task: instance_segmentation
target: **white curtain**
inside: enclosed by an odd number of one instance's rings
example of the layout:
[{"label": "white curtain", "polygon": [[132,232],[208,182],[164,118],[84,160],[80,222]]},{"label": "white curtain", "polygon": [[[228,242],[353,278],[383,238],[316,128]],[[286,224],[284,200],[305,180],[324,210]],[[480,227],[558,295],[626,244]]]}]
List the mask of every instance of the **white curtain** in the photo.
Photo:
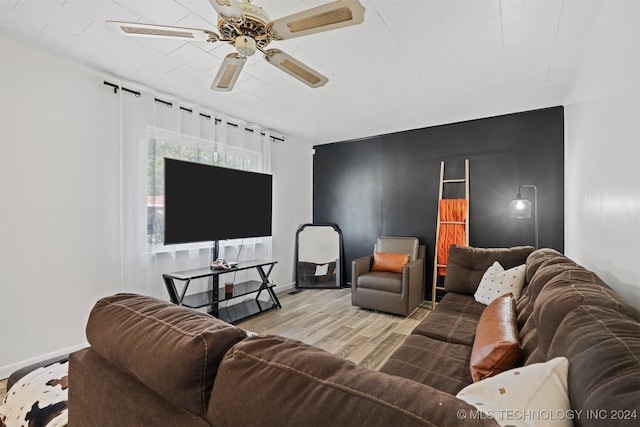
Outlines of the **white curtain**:
[{"label": "white curtain", "polygon": [[[222,117],[213,112],[168,96],[140,90],[139,96],[120,89],[121,156],[122,242],[123,290],[169,299],[161,274],[208,266],[213,256],[213,242],[165,246],[162,241],[163,214],[162,168],[164,156],[203,163],[266,173],[270,173],[270,135],[268,131],[247,124],[235,119]],[[219,256],[229,261],[260,259],[271,259],[271,237],[231,240],[219,242]],[[206,290],[211,284],[206,279],[190,283],[189,293]],[[238,272],[233,278],[234,282],[255,279],[250,272]]]}]

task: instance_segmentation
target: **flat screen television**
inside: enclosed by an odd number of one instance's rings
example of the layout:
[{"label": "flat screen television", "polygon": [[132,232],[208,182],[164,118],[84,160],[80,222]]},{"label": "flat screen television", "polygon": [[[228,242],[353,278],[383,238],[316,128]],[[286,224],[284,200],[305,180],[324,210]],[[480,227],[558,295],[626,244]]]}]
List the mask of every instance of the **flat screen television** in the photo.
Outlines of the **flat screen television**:
[{"label": "flat screen television", "polygon": [[272,232],[272,175],[165,158],[165,224],[164,245],[173,244],[243,238],[270,236]]}]

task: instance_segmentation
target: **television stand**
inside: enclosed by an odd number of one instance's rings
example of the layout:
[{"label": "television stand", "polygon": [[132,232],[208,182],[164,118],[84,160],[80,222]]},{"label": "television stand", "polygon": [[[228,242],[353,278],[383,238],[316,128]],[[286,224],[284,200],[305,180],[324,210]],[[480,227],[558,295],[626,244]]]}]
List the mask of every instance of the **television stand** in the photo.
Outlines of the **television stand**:
[{"label": "television stand", "polygon": [[[280,309],[281,305],[274,291],[276,285],[269,282],[269,276],[277,261],[261,260],[239,262],[235,268],[216,270],[206,267],[164,274],[162,276],[172,303],[193,308],[209,307],[208,313],[229,323],[234,323],[240,320],[273,308]],[[220,287],[220,276],[227,274],[256,268],[261,280],[251,280],[246,282],[234,283],[233,292],[228,294],[223,287]],[[187,290],[192,279],[211,277],[212,289],[204,292],[187,295]],[[225,307],[220,307],[220,303],[256,293],[255,298]],[[269,295],[269,301],[259,300],[260,295],[264,291]],[[184,282],[182,291],[178,292],[176,281]]]}]

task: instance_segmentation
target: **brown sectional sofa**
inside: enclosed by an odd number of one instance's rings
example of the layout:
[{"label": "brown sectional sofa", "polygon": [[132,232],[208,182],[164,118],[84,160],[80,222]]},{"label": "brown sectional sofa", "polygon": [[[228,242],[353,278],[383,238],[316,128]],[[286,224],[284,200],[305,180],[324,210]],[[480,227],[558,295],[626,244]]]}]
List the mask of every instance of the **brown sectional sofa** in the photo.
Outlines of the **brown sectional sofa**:
[{"label": "brown sectional sofa", "polygon": [[[284,426],[360,426],[364,425],[445,426],[455,424],[457,410],[470,411],[472,407],[451,395],[407,379],[360,367],[335,355],[294,340],[275,336],[247,336],[247,332],[203,313],[149,297],[129,294],[119,294],[99,300],[91,312],[87,327],[87,336],[91,347],[70,354],[69,383],[69,426]],[[476,425],[496,425],[492,420],[483,420]],[[415,398],[428,395],[428,400]]]},{"label": "brown sectional sofa", "polygon": [[396,351],[381,369],[385,373],[408,378],[454,395],[472,382],[469,364],[478,319],[486,306],[475,301],[473,295],[486,269],[497,259],[507,270],[526,260],[526,285],[516,305],[517,320],[522,351],[521,364],[525,366],[563,356],[569,360],[568,389],[575,426],[633,426],[639,424],[640,410],[640,312],[621,297],[592,272],[552,249],[542,249],[532,252],[532,248],[487,249],[453,246],[450,251],[445,286],[447,293],[442,300]]},{"label": "brown sectional sofa", "polygon": [[462,419],[459,413],[470,414],[476,409],[454,395],[472,381],[468,366],[477,323],[485,307],[472,298],[483,272],[497,259],[506,269],[526,262],[526,286],[517,303],[517,319],[525,366],[561,355],[569,360],[568,388],[572,409],[600,411],[591,413],[608,417],[582,416],[574,420],[576,426],[636,425],[638,418],[610,419],[621,410],[640,412],[640,313],[593,274],[557,252],[546,248],[532,253],[532,248],[487,249],[452,247],[445,286],[449,292],[395,352],[379,372],[366,369],[304,343],[277,336],[250,336],[243,330],[196,311],[143,296],[123,294],[101,299],[91,312],[86,333],[92,347],[70,354],[69,419],[71,426],[319,426],[406,425],[453,426],[459,425],[496,426],[496,420],[479,417]]}]

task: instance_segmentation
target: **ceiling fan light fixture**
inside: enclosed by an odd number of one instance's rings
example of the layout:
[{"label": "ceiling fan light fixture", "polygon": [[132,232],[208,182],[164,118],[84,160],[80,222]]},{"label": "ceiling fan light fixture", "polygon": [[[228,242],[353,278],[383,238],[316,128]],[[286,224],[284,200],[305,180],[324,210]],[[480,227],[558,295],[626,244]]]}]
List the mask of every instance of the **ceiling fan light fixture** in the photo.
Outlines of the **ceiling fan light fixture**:
[{"label": "ceiling fan light fixture", "polygon": [[256,41],[251,37],[242,35],[244,36],[238,36],[235,40],[234,45],[239,54],[246,56],[251,56],[255,53],[256,49]]},{"label": "ceiling fan light fixture", "polygon": [[253,5],[250,0],[207,0],[218,14],[217,25],[218,33],[205,29],[196,29],[131,22],[107,21],[107,27],[121,35],[140,37],[152,37],[193,42],[224,42],[237,50],[226,56],[216,74],[211,89],[218,91],[230,91],[234,86],[248,57],[254,55],[257,50],[263,53],[266,60],[274,66],[312,88],[324,86],[328,82],[328,78],[304,63],[277,49],[266,49],[273,40],[284,40],[359,24],[363,22],[365,10],[359,0],[336,0],[273,20],[269,16],[260,6]]}]

